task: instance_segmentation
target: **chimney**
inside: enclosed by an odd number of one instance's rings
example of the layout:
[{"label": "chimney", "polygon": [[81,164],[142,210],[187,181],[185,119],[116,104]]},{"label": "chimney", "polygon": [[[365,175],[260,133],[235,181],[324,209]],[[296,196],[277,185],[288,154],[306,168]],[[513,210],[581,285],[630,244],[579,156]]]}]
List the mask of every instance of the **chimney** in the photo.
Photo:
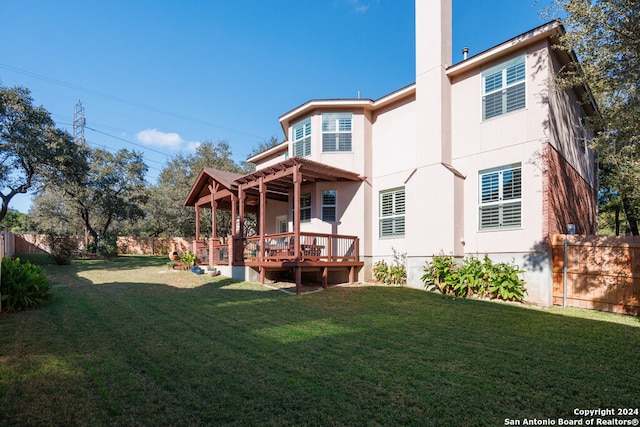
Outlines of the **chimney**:
[{"label": "chimney", "polygon": [[462,50],[463,58],[463,60],[467,60],[469,51],[469,49],[468,47],[464,47]]},{"label": "chimney", "polygon": [[452,0],[415,0],[416,38],[416,101],[418,120],[417,128],[418,146],[417,160],[418,166],[442,162],[450,164],[451,160],[451,96],[450,83],[445,71],[452,63]]}]

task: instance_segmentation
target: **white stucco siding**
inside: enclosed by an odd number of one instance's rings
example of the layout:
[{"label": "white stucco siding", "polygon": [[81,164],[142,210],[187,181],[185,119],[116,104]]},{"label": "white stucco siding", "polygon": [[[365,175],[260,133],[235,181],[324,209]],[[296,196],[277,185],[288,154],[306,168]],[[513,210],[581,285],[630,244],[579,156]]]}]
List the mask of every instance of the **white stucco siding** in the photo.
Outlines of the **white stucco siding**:
[{"label": "white stucco siding", "polygon": [[[533,251],[540,247],[542,237],[542,168],[541,159],[543,143],[548,141],[549,118],[548,111],[548,90],[549,74],[543,66],[548,56],[547,42],[539,42],[509,56],[469,71],[466,75],[459,77],[453,82],[452,93],[453,102],[452,125],[453,165],[466,177],[464,185],[465,235],[465,253],[512,253]],[[508,230],[479,231],[479,171],[519,163],[522,168],[522,224],[520,228]],[[482,121],[482,71],[521,55],[525,55],[526,83],[526,108]]]},{"label": "white stucco siding", "polygon": [[[503,252],[522,252],[538,250],[542,237],[542,173],[539,156],[540,142],[532,141],[527,143],[508,147],[487,153],[481,153],[454,160],[454,167],[466,174],[464,194],[465,217],[464,222],[465,233],[464,237],[465,245],[464,251],[468,253]],[[522,226],[516,229],[484,231],[479,230],[479,200],[480,196],[479,181],[479,172],[484,170],[514,164],[520,164],[522,169]]]},{"label": "white stucco siding", "polygon": [[372,177],[375,181],[379,178],[398,173],[411,172],[415,166],[416,161],[415,157],[417,140],[416,133],[416,120],[415,101],[409,99],[407,102],[379,112],[373,117],[372,136]]},{"label": "white stucco siding", "polygon": [[[316,128],[312,128],[315,135],[317,129],[317,138],[312,140],[312,144],[316,142],[317,149],[311,159],[326,164],[363,175],[365,171],[365,144],[371,143],[365,131],[368,125],[368,120],[362,111],[346,111],[352,113],[352,150],[343,152],[322,152],[322,112],[317,115],[318,119],[314,120],[313,125],[318,123]],[[338,112],[345,112],[341,111],[326,110],[327,113]]]}]

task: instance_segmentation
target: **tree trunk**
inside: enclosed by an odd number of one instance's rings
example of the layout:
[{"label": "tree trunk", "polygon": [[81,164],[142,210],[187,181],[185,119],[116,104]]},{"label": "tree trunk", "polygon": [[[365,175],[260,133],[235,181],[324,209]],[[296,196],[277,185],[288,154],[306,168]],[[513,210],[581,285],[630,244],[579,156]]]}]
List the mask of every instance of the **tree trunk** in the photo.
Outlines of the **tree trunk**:
[{"label": "tree trunk", "polygon": [[636,216],[633,210],[633,207],[629,199],[623,196],[623,204],[629,228],[633,236],[639,235],[637,220]]}]

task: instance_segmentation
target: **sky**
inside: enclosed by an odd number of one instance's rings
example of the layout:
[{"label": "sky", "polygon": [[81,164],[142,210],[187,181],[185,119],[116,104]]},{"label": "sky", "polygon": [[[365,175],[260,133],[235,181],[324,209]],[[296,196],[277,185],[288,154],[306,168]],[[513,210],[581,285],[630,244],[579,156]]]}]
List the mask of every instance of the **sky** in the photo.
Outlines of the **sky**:
[{"label": "sky", "polygon": [[[200,141],[228,141],[235,161],[244,161],[251,151],[274,135],[280,142],[286,139],[277,118],[311,99],[362,98],[376,99],[415,82],[414,0],[93,0],[0,0],[0,85],[7,87],[19,85],[29,89],[36,105],[47,109],[58,127],[73,134],[74,107],[80,101],[86,112],[85,138],[91,146],[116,151],[122,148],[142,152],[149,169],[146,180],[153,184],[169,159],[179,154],[191,154]],[[462,47],[469,47],[471,56],[547,22],[539,13],[552,0],[453,0],[453,63],[462,61]],[[9,207],[27,213],[31,204],[31,194],[13,198]]]}]

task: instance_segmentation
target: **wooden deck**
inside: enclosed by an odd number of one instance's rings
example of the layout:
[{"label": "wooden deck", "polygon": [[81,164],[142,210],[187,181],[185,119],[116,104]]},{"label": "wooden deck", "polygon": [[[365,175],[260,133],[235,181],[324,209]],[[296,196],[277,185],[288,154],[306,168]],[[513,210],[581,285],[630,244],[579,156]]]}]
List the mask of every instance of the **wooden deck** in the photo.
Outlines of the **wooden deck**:
[{"label": "wooden deck", "polygon": [[334,270],[348,271],[349,283],[355,282],[356,270],[365,264],[359,260],[359,239],[354,236],[301,232],[297,242],[294,232],[255,236],[244,238],[228,238],[226,242],[219,239],[199,240],[194,242],[199,264],[243,266],[253,268],[260,272],[261,283],[264,283],[266,271],[293,270],[296,280],[296,286],[299,290],[302,272],[316,271],[321,273],[323,287],[327,286],[328,272]]}]

